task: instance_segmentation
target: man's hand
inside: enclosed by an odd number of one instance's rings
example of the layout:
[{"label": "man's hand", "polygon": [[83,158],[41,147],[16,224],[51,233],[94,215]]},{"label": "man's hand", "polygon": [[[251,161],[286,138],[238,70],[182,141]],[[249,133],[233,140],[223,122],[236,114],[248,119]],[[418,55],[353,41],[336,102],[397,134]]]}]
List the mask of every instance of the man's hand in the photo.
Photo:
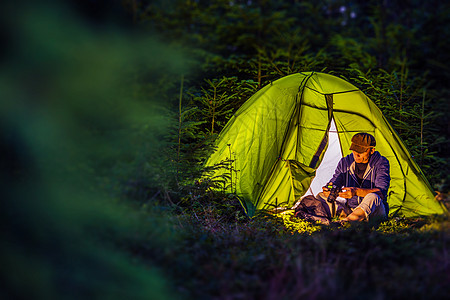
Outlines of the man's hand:
[{"label": "man's hand", "polygon": [[343,187],[341,192],[339,193],[339,197],[346,198],[344,199],[349,199],[351,198],[357,194],[357,189],[359,188],[353,187]]},{"label": "man's hand", "polygon": [[328,198],[328,197],[330,194],[330,190],[325,186],[322,187],[322,188],[324,196]]}]

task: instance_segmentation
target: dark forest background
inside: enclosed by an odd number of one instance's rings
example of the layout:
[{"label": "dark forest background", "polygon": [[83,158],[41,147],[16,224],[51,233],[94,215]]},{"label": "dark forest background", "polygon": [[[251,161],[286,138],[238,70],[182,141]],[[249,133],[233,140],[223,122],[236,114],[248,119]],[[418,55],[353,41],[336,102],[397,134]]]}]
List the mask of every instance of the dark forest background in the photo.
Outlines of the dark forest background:
[{"label": "dark forest background", "polygon": [[2,273],[1,299],[52,298],[232,299],[337,298],[445,298],[449,284],[448,215],[408,220],[395,217],[379,227],[318,228],[306,223],[295,223],[295,233],[278,218],[264,214],[249,221],[235,196],[227,190],[214,191],[210,188],[226,184],[227,178],[197,180],[206,171],[202,164],[213,149],[213,141],[231,116],[255,91],[285,75],[305,71],[326,72],[350,81],[376,103],[403,140],[435,190],[448,195],[449,130],[449,62],[450,6],[448,1],[355,1],[333,0],[279,1],[125,0],[43,1],[10,2],[3,4],[0,21],[0,109]]},{"label": "dark forest background", "polygon": [[[449,124],[447,116],[448,108],[448,90],[446,86],[448,73],[447,56],[449,52],[446,43],[449,34],[448,23],[448,5],[443,1],[409,1],[405,3],[396,1],[182,1],[123,1],[128,15],[133,21],[132,27],[153,35],[165,45],[183,55],[186,69],[175,76],[165,79],[163,83],[171,110],[184,113],[181,123],[187,127],[180,132],[182,145],[191,144],[190,133],[194,139],[218,133],[233,112],[258,89],[270,82],[286,75],[302,71],[320,71],[330,73],[344,78],[363,90],[377,104],[408,146],[411,153],[426,174],[434,188],[439,189],[447,185]],[[191,160],[181,162],[179,155],[176,162],[184,165]]]}]

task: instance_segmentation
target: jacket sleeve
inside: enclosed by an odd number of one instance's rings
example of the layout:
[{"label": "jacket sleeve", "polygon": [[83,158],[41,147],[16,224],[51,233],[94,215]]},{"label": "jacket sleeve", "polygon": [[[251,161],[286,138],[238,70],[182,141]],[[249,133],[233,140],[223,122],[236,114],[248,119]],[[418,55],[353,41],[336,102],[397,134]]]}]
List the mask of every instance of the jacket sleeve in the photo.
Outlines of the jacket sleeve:
[{"label": "jacket sleeve", "polygon": [[346,171],[344,158],[342,158],[339,162],[337,166],[334,174],[330,182],[333,182],[336,186],[341,187],[344,185],[344,179],[345,173]]},{"label": "jacket sleeve", "polygon": [[384,157],[382,157],[378,166],[376,170],[375,179],[375,187],[379,188],[381,191],[385,199],[387,198],[387,194],[390,184],[390,168],[389,161]]}]

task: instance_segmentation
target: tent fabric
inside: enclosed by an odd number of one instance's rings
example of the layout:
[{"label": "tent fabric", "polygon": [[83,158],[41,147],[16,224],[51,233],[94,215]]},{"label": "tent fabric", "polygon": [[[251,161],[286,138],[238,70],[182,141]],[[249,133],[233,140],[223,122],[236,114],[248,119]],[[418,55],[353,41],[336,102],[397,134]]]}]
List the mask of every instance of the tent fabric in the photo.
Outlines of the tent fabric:
[{"label": "tent fabric", "polygon": [[[286,76],[269,84],[257,92],[240,107],[223,129],[216,142],[217,151],[212,154],[205,165],[212,166],[231,159],[235,172],[231,192],[235,192],[248,215],[252,217],[257,211],[282,207],[292,207],[300,198],[310,194],[316,194],[332,176],[339,159],[350,153],[351,138],[355,133],[364,132],[372,134],[377,142],[376,149],[390,161],[391,182],[387,200],[390,206],[390,215],[410,217],[445,213],[445,209],[434,197],[430,185],[402,142],[375,104],[357,88],[343,79],[328,74],[313,72],[304,72]],[[215,176],[230,174],[229,167],[216,170]]]}]

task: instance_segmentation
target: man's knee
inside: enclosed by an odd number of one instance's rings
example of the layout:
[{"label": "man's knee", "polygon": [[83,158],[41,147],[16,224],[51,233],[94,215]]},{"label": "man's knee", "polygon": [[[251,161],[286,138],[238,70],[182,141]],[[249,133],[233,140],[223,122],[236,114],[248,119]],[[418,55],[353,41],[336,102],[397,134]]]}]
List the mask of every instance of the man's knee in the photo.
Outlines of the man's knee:
[{"label": "man's knee", "polygon": [[374,193],[369,193],[364,197],[362,201],[358,207],[365,211],[367,216],[371,216],[384,217],[387,215],[386,212],[383,202],[381,198],[378,194]]},{"label": "man's knee", "polygon": [[369,193],[363,198],[362,202],[371,203],[378,206],[378,205],[382,205],[382,200],[380,196],[376,193]]}]

